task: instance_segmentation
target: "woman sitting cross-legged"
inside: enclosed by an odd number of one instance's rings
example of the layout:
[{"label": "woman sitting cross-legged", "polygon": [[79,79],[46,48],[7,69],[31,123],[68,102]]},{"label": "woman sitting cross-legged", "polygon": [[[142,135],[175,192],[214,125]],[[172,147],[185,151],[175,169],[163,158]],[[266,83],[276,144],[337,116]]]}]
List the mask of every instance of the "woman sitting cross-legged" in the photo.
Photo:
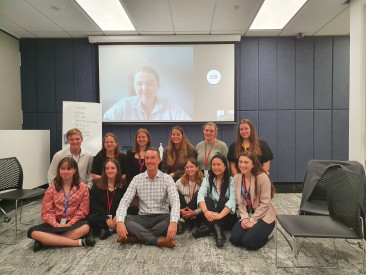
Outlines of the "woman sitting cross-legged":
[{"label": "woman sitting cross-legged", "polygon": [[233,227],[230,240],[234,245],[243,246],[249,250],[255,250],[265,245],[268,241],[268,237],[275,227],[275,218],[278,213],[272,204],[271,200],[275,193],[274,187],[268,175],[262,167],[257,157],[251,152],[247,151],[240,153],[238,165],[241,173],[235,175],[234,180],[240,216],[240,220]]},{"label": "woman sitting cross-legged", "polygon": [[65,157],[59,163],[57,169],[57,174],[52,185],[47,190],[43,198],[41,218],[45,223],[33,227],[28,230],[28,237],[35,240],[33,251],[37,251],[46,246],[94,246],[95,240],[90,232],[90,228],[86,220],[89,210],[89,191],[87,185],[80,182],[78,170],[78,166],[75,160],[69,157]]},{"label": "woman sitting cross-legged", "polygon": [[197,201],[200,208],[204,214],[205,219],[208,224],[208,228],[204,228],[200,227],[199,230],[193,230],[192,233],[193,237],[200,237],[208,234],[213,231],[216,238],[216,246],[221,247],[224,245],[226,238],[222,230],[227,229],[231,230],[237,219],[235,212],[236,208],[236,201],[235,190],[233,182],[233,178],[229,176],[227,161],[224,155],[218,154],[213,157],[211,163],[211,169],[208,176],[204,180],[199,191]]},{"label": "woman sitting cross-legged", "polygon": [[100,181],[99,181],[92,187],[90,198],[90,213],[87,219],[95,233],[99,234],[100,239],[105,239],[110,236],[112,232],[116,230],[116,211],[123,196],[126,190],[122,183],[121,170],[120,166],[117,160],[113,159],[108,159],[104,165]]},{"label": "woman sitting cross-legged", "polygon": [[180,213],[181,217],[177,228],[177,234],[182,234],[186,231],[184,226],[186,221],[192,223],[190,224],[198,226],[202,220],[202,213],[200,209],[197,209],[197,195],[203,180],[203,174],[200,169],[197,160],[194,158],[188,158],[184,166],[185,172],[181,178],[176,182],[176,188],[177,188],[180,200]]}]

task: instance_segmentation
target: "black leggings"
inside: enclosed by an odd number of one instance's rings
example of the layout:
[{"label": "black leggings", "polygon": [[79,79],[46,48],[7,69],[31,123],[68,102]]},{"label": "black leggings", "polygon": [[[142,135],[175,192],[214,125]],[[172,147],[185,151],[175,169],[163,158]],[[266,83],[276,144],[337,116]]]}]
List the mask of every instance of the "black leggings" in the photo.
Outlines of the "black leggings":
[{"label": "black leggings", "polygon": [[[225,207],[225,205],[229,199],[230,198],[224,197],[220,197],[216,208],[214,202],[211,197],[205,197],[205,201],[207,209],[210,211],[220,213]],[[232,214],[230,213],[220,220],[217,220],[211,223],[204,217],[205,222],[209,224],[219,223],[223,228],[231,230],[233,226],[237,220],[237,218],[236,214]]]},{"label": "black leggings", "polygon": [[275,222],[268,224],[262,220],[259,220],[251,229],[244,230],[241,225],[241,221],[238,221],[234,226],[231,233],[230,242],[237,246],[244,246],[248,250],[256,250],[260,248],[266,244],[268,240],[268,237],[273,230],[275,225]]}]

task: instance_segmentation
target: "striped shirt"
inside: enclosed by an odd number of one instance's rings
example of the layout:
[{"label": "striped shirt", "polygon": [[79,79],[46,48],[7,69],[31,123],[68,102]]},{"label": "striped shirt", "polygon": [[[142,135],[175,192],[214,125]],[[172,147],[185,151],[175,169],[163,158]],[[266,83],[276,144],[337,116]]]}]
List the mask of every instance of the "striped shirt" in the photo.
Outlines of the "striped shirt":
[{"label": "striped shirt", "polygon": [[171,206],[170,219],[171,222],[178,222],[180,215],[180,202],[178,193],[175,187],[175,184],[172,178],[159,170],[158,171],[153,181],[148,176],[147,171],[135,176],[131,182],[119,205],[116,215],[117,217],[116,222],[124,221],[127,213],[127,209],[135,195],[138,194],[139,204],[139,215],[165,214],[169,214],[169,206]]},{"label": "striped shirt", "polygon": [[[191,200],[195,192],[197,192],[200,188],[200,186],[199,186],[194,183],[190,182],[186,185],[182,185],[184,184],[180,181],[182,180],[180,178],[176,183],[176,187],[179,192],[183,195],[186,202],[189,203]],[[201,213],[201,209],[200,208],[196,208],[198,209],[194,210],[196,213],[197,214]]]},{"label": "striped shirt", "polygon": [[[69,195],[65,197],[63,189],[58,192],[56,190],[55,185],[51,185],[47,190],[44,196],[42,206],[42,211],[41,215],[42,221],[49,224],[55,228],[62,218],[66,218],[69,224],[73,225],[78,221],[86,218],[89,212],[89,191],[87,185],[81,182],[78,189],[74,185],[69,192]],[[66,214],[64,214],[65,210],[65,204],[68,197],[68,203],[66,211]]]}]

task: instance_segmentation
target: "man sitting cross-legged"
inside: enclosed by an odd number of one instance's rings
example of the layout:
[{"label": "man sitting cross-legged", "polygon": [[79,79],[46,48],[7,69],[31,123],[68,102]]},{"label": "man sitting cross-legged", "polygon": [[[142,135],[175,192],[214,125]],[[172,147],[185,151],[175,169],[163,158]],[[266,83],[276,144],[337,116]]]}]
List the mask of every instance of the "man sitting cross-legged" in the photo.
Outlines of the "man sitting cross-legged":
[{"label": "man sitting cross-legged", "polygon": [[[134,177],[122,199],[116,213],[117,218],[116,230],[119,237],[118,242],[123,243],[131,243],[140,241],[145,244],[155,245],[161,247],[175,247],[174,237],[177,231],[177,223],[180,217],[180,205],[179,196],[172,178],[168,175],[157,169],[161,161],[160,155],[158,150],[154,148],[150,148],[146,151],[145,158],[146,172],[140,174]],[[126,215],[129,206],[137,192],[140,209],[138,215]],[[169,215],[169,206],[171,206],[171,212]]]}]

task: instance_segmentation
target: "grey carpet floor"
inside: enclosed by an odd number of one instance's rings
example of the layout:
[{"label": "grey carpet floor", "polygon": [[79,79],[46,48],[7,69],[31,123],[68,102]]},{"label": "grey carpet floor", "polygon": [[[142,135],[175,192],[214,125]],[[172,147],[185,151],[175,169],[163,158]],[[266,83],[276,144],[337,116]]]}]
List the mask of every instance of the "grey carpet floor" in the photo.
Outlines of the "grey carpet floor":
[{"label": "grey carpet floor", "polygon": [[[23,222],[31,224],[29,225],[21,224],[17,243],[13,245],[0,244],[0,274],[134,274],[274,274],[357,274],[361,273],[362,257],[362,249],[357,244],[351,244],[343,240],[337,240],[339,263],[339,269],[321,269],[309,268],[301,269],[293,268],[277,269],[275,262],[275,238],[270,239],[267,245],[257,251],[249,251],[232,245],[227,241],[224,247],[220,249],[216,248],[213,235],[196,240],[192,237],[189,231],[176,237],[176,245],[174,249],[152,247],[139,244],[131,244],[121,245],[116,242],[117,236],[113,235],[105,241],[97,240],[95,247],[59,248],[47,248],[36,253],[32,252],[33,240],[26,238],[26,230],[32,225],[40,223],[41,200],[37,200],[26,205],[23,210]],[[299,264],[320,265],[334,264],[334,249],[331,241],[322,239],[306,241],[299,256]],[[280,214],[297,214],[302,194],[277,194],[273,202]],[[278,258],[281,265],[292,266],[292,253],[286,241],[281,234],[278,234]],[[4,223],[1,215],[0,230],[0,241],[11,241],[14,233],[14,216],[10,223]],[[226,232],[228,238],[231,232]]]}]

